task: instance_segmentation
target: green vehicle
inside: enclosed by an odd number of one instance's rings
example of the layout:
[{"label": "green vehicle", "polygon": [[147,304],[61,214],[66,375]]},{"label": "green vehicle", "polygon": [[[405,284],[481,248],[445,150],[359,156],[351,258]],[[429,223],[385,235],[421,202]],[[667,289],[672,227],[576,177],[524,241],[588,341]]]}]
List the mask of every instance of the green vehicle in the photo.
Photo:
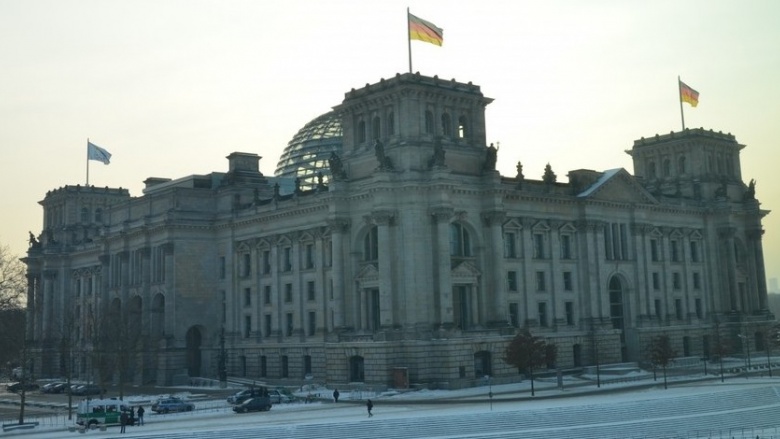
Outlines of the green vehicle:
[{"label": "green vehicle", "polygon": [[120,423],[120,416],[123,410],[129,410],[129,407],[125,405],[123,401],[115,399],[94,399],[92,400],[84,400],[79,403],[78,407],[76,423],[88,427],[92,425],[103,424],[107,425]]}]

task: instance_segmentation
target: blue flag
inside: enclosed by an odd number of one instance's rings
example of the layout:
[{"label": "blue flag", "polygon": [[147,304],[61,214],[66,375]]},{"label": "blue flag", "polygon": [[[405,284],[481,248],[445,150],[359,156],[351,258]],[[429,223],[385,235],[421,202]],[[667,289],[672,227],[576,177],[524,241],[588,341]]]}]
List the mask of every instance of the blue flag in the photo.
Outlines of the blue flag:
[{"label": "blue flag", "polygon": [[88,159],[91,160],[99,161],[105,164],[110,164],[111,153],[104,149],[88,141]]}]

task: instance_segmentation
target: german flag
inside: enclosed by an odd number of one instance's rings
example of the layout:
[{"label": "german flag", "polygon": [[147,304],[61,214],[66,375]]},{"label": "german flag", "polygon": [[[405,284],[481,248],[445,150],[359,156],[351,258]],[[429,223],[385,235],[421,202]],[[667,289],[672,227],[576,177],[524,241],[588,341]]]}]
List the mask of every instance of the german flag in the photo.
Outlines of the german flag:
[{"label": "german flag", "polygon": [[438,46],[442,46],[443,40],[443,29],[442,29],[427,21],[408,13],[409,29],[410,34],[409,35],[410,40],[418,40],[430,43]]},{"label": "german flag", "polygon": [[693,89],[681,81],[679,81],[680,98],[681,102],[685,102],[689,103],[692,107],[696,107],[698,103],[699,92]]}]

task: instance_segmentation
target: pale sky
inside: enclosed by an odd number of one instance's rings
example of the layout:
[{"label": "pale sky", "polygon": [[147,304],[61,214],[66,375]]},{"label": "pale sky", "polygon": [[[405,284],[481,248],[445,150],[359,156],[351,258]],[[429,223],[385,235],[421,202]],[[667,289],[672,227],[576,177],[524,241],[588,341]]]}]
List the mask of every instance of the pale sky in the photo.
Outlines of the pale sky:
[{"label": "pale sky", "polygon": [[[540,179],[548,162],[563,183],[569,170],[584,168],[600,171],[620,167],[634,173],[628,151],[636,139],[681,130],[677,76],[700,92],[699,107],[684,106],[686,126],[733,133],[746,148],[741,153],[743,181],[756,180],[756,193],[763,209],[774,210],[780,198],[780,152],[780,1],[660,0],[439,1],[435,0],[287,0],[283,1],[215,0],[0,0],[0,201],[0,243],[21,256],[26,250],[29,230],[40,234],[42,223],[41,201],[48,190],[86,182],[86,138],[113,153],[111,164],[89,162],[90,185],[129,188],[132,196],[141,196],[142,182],[150,176],[174,178],[227,170],[226,156],[235,151],[258,153],[263,174],[272,175],[284,146],[303,125],[341,102],[347,91],[408,71],[406,9],[444,29],[443,47],[412,41],[413,71],[476,84],[494,101],[486,110],[488,142],[500,143],[499,169],[503,175],[514,176],[516,161],[522,161],[526,178]],[[780,277],[780,215],[779,211],[764,218],[764,244],[767,278]]]}]

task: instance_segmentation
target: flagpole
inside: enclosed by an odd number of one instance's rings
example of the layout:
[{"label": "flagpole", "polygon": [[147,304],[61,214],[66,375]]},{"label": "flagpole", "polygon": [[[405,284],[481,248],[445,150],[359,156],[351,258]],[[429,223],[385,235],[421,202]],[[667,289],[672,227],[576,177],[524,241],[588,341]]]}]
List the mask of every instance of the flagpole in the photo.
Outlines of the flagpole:
[{"label": "flagpole", "polygon": [[86,172],[86,185],[88,188],[89,184],[89,139],[87,139],[88,141],[87,153]]},{"label": "flagpole", "polygon": [[412,73],[412,64],[411,43],[411,36],[410,23],[409,16],[410,14],[409,7],[407,7],[407,35],[408,49],[409,69],[409,73]]},{"label": "flagpole", "polygon": [[683,108],[681,84],[680,76],[678,74],[678,98],[680,105],[681,120],[682,124],[682,128],[683,132],[685,130],[684,113]]}]

